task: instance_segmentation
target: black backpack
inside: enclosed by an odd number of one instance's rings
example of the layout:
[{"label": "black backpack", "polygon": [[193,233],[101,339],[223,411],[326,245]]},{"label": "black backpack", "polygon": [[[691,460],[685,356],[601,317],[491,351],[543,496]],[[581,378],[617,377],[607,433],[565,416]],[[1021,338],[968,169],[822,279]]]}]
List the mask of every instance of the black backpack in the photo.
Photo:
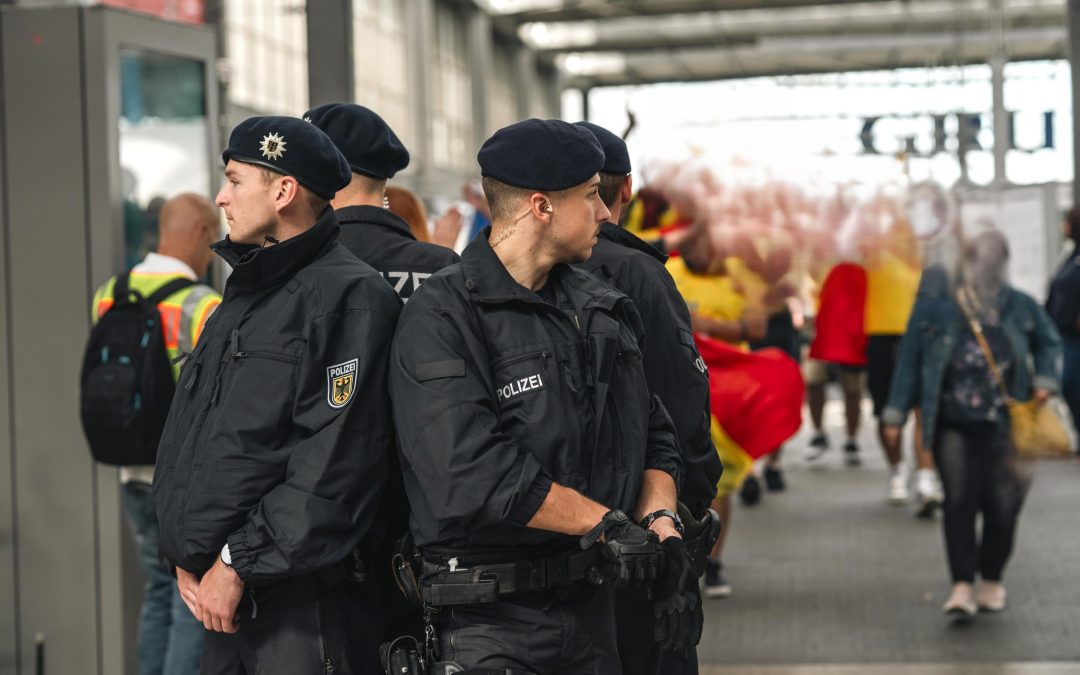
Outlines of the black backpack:
[{"label": "black backpack", "polygon": [[91,332],[83,360],[80,383],[80,413],[83,429],[95,460],[110,465],[150,465],[155,463],[157,449],[175,390],[170,360],[163,338],[162,321],[157,305],[167,297],[195,283],[183,277],[167,283],[147,298],[129,289],[129,272],[118,277],[114,287],[114,303],[99,320]]}]

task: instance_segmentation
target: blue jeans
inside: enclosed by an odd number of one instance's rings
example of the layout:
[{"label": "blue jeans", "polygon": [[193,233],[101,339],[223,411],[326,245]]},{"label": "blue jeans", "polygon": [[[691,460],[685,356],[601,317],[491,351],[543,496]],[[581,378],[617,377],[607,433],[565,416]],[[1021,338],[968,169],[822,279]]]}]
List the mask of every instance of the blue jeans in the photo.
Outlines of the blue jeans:
[{"label": "blue jeans", "polygon": [[139,482],[129,482],[121,486],[123,506],[134,535],[137,551],[146,580],[139,620],[137,656],[139,675],[196,675],[199,671],[205,628],[191,613],[180,597],[175,579],[168,574],[158,558],[159,525],[156,518],[150,485]]},{"label": "blue jeans", "polygon": [[1073,417],[1075,427],[1080,435],[1080,338],[1064,337],[1063,342],[1064,351],[1062,383],[1062,395]]}]

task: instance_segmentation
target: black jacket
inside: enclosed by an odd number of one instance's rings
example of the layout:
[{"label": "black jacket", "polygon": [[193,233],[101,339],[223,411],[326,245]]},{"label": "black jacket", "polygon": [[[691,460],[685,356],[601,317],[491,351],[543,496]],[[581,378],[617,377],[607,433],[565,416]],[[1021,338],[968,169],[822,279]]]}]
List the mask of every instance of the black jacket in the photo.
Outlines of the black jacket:
[{"label": "black jacket", "polygon": [[710,435],[709,381],[707,371],[694,343],[689,312],[664,264],[667,256],[634,235],[611,223],[604,223],[590,259],[580,266],[605,280],[630,297],[641,315],[645,328],[644,370],[650,391],[660,398],[672,419],[681,450],[684,469],[679,498],[696,514],[702,513],[716,495],[716,486],[723,469]]},{"label": "black jacket", "polygon": [[195,350],[184,365],[159,450],[153,495],[160,526],[160,551],[168,561],[197,574],[209,568],[227,540],[235,571],[245,580],[289,576],[316,570],[345,558],[372,524],[393,443],[386,385],[387,354],[401,303],[379,274],[336,243],[339,226],[328,208],[311,230],[267,249],[221,241],[212,248],[235,269],[226,283],[223,302],[207,324]]},{"label": "black jacket", "polygon": [[434,552],[488,551],[524,555],[576,546],[576,538],[524,527],[541,505],[554,480],[612,508],[631,510],[636,503],[645,468],[665,470],[678,481],[681,466],[671,423],[657,398],[649,396],[640,362],[641,321],[628,297],[587,273],[561,264],[552,269],[549,283],[555,290],[558,309],[514,281],[490,247],[485,233],[468,245],[461,262],[434,274],[404,308],[395,338],[391,360],[391,394],[407,490],[413,513],[411,528],[416,544]]},{"label": "black jacket", "polygon": [[417,241],[406,223],[396,215],[386,209],[369,206],[350,206],[337,210],[335,214],[341,226],[340,243],[356,256],[383,274],[386,279],[403,300],[407,300],[430,275],[451,264],[458,262],[459,257],[453,250],[438,245]]}]

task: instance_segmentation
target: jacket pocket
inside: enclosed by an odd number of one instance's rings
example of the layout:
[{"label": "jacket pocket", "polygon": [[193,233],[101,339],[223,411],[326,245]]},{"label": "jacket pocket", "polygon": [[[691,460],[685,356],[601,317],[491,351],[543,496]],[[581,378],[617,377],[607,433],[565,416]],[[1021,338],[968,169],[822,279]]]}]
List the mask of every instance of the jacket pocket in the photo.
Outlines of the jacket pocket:
[{"label": "jacket pocket", "polygon": [[[611,389],[608,395],[610,420],[614,454],[614,465],[617,472],[637,471],[644,465],[649,421],[648,390],[641,364],[642,354],[637,348],[620,350],[616,354],[615,370]],[[641,407],[639,400],[645,402],[645,408]]]}]

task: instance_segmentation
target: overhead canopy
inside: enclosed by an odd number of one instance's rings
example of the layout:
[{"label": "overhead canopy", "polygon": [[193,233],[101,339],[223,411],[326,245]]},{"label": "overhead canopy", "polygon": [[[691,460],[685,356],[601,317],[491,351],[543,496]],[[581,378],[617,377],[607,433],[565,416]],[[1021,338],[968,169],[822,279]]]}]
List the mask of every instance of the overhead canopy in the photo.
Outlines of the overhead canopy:
[{"label": "overhead canopy", "polygon": [[566,87],[588,88],[603,86],[901,68],[987,63],[999,48],[1010,61],[1066,58],[1067,53],[1066,0],[480,0],[504,28],[518,31],[522,38],[544,57],[560,65]]}]

